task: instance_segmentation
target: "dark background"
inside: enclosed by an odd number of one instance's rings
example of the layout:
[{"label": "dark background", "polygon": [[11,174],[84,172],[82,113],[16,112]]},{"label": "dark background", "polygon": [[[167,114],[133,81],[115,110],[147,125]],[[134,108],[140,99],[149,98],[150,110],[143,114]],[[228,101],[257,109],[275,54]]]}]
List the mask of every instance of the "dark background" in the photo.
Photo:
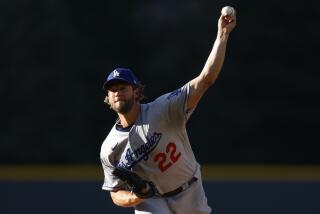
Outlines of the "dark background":
[{"label": "dark background", "polygon": [[318,65],[320,42],[319,18],[316,4],[310,1],[306,4],[301,1],[227,1],[163,0],[77,1],[45,0],[23,1],[14,0],[0,2],[0,37],[1,71],[0,82],[1,104],[0,164],[50,163],[99,163],[100,146],[117,116],[102,102],[105,95],[101,87],[106,75],[116,67],[130,67],[146,86],[147,102],[182,85],[200,73],[215,39],[220,9],[226,5],[235,6],[238,15],[237,26],[230,36],[224,68],[216,83],[206,94],[188,123],[189,134],[194,151],[200,163],[266,163],[313,164],[320,163],[319,149],[320,107],[318,100],[320,90]]}]

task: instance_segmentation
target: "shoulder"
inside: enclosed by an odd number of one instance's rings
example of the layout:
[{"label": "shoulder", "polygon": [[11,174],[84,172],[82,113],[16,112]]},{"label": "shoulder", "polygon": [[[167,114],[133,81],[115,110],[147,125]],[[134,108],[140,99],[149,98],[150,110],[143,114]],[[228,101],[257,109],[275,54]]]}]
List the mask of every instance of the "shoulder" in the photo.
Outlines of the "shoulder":
[{"label": "shoulder", "polygon": [[188,83],[170,92],[164,94],[158,97],[152,101],[144,104],[141,104],[143,114],[157,114],[162,112],[160,111],[167,111],[170,105],[175,105],[176,103],[179,107],[179,103],[184,103],[187,96],[188,96],[189,90],[189,85]]},{"label": "shoulder", "polygon": [[177,88],[174,90],[168,93],[167,93],[160,97],[160,98],[164,99],[169,100],[173,98],[178,97],[182,95],[190,93],[189,92],[189,83],[187,83],[181,87]]}]

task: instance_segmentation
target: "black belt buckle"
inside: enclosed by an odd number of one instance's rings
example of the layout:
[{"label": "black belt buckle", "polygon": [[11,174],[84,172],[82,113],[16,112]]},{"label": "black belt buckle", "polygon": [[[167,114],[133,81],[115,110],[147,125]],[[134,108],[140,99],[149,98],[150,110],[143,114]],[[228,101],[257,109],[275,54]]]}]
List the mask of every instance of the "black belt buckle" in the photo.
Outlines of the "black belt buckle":
[{"label": "black belt buckle", "polygon": [[196,181],[199,180],[195,177],[192,178],[186,183],[174,190],[166,193],[162,194],[163,197],[171,197],[176,195],[180,193]]}]

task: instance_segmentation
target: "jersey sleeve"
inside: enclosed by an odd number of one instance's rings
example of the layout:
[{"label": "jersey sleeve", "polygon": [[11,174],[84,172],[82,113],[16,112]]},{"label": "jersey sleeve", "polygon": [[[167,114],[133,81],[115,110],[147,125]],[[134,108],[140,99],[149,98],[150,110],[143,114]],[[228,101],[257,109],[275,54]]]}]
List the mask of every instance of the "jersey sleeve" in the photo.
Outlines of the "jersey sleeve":
[{"label": "jersey sleeve", "polygon": [[111,156],[112,156],[112,152],[108,151],[109,149],[102,146],[101,151],[100,157],[103,170],[104,174],[104,182],[102,188],[102,189],[110,191],[116,191],[120,189],[126,189],[126,185],[125,182],[124,182],[112,174],[113,171],[115,167],[115,165],[109,161]]},{"label": "jersey sleeve", "polygon": [[112,168],[107,166],[101,160],[102,164],[104,173],[104,180],[103,184],[102,189],[110,191],[115,191],[119,189],[123,186],[122,182],[114,176],[112,174]]},{"label": "jersey sleeve", "polygon": [[187,109],[187,100],[189,93],[189,83],[188,83],[184,85],[184,86],[162,96],[158,99],[157,104],[159,111],[162,115],[166,115],[167,116],[167,120],[171,125],[175,125],[179,126],[180,125],[185,124],[190,117],[193,111],[193,109]]}]

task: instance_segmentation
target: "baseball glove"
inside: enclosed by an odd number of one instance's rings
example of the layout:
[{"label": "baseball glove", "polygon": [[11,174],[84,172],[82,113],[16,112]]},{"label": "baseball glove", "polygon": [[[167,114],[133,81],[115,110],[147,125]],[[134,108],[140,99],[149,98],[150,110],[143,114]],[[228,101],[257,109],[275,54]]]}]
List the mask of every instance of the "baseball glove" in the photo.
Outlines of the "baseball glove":
[{"label": "baseball glove", "polygon": [[129,187],[129,189],[133,192],[140,198],[149,198],[155,196],[156,190],[156,189],[153,183],[149,181],[143,180],[140,176],[133,172],[125,168],[121,167],[116,167],[113,172],[113,174],[123,181],[126,182]]}]

